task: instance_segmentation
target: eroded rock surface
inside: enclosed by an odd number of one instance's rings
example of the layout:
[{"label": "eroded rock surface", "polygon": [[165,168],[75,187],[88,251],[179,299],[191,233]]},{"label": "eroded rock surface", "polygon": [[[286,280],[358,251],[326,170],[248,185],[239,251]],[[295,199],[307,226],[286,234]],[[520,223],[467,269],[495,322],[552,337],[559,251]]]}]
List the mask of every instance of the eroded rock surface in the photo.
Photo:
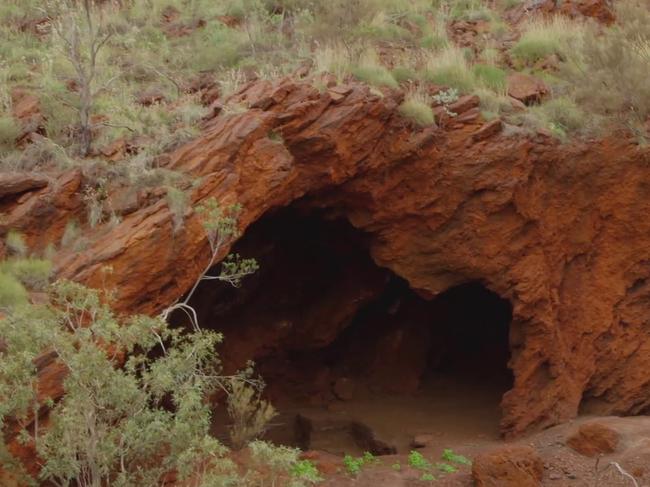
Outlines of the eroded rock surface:
[{"label": "eroded rock surface", "polygon": [[[477,280],[512,303],[513,312],[510,339],[514,387],[504,396],[502,430],[509,436],[571,419],[586,402],[600,413],[640,413],[650,406],[650,342],[647,307],[650,297],[650,190],[649,153],[622,137],[564,145],[546,136],[509,135],[508,130],[478,139],[472,136],[484,123],[478,116],[437,129],[415,130],[396,114],[400,94],[376,95],[357,85],[321,92],[304,82],[252,83],[237,96],[252,108],[244,113],[219,116],[208,122],[202,136],[171,155],[169,167],[201,179],[190,197],[195,204],[211,196],[224,203],[242,203],[241,230],[269,211],[307,195],[312,205],[336,211],[367,235],[373,261],[402,277],[422,296],[432,297],[457,284]],[[56,258],[58,276],[115,289],[118,311],[156,313],[187,291],[208,259],[208,246],[197,215],[189,211],[182,232],[173,232],[172,216],[163,198],[129,213],[116,226],[102,226],[85,235],[90,241],[83,251],[62,250]],[[4,205],[3,227],[24,230],[31,245],[39,247],[59,240],[67,220],[82,211],[77,192],[79,177],[71,172],[56,182]]]}]

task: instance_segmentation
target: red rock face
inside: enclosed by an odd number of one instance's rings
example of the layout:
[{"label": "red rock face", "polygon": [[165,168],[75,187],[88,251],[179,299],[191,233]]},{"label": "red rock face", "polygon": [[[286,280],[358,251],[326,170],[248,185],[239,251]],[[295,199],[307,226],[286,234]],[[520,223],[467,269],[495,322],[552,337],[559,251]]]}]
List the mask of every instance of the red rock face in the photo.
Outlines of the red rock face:
[{"label": "red rock face", "polygon": [[[513,304],[510,340],[514,387],[503,397],[503,433],[512,436],[574,418],[582,404],[597,405],[601,413],[639,413],[650,405],[650,343],[647,307],[650,297],[650,196],[650,155],[622,138],[562,145],[547,137],[514,135],[508,130],[474,138],[483,126],[479,117],[438,129],[415,130],[396,114],[399,98],[390,94],[382,98],[359,86],[321,93],[307,84],[259,82],[248,86],[238,96],[252,107],[246,113],[220,116],[208,122],[203,136],[174,153],[168,167],[202,178],[191,198],[195,203],[211,196],[224,203],[242,203],[241,227],[243,231],[270,209],[286,206],[306,194],[315,206],[332,209],[368,236],[371,259],[405,279],[422,296],[432,297],[455,285],[476,280]],[[81,253],[62,252],[57,258],[59,276],[116,289],[118,311],[156,313],[187,291],[208,259],[208,246],[196,214],[187,213],[183,232],[172,233],[173,219],[163,199],[128,214],[116,227],[95,229],[90,246]],[[68,176],[66,182],[27,194],[7,204],[6,228],[26,229],[31,244],[43,245],[59,238],[67,217],[80,209],[71,190],[76,180]],[[112,273],[100,272],[104,266],[112,266]]]},{"label": "red rock face", "polygon": [[538,453],[531,446],[515,445],[506,445],[476,456],[472,466],[472,474],[476,487],[540,487],[543,474],[544,464]]}]

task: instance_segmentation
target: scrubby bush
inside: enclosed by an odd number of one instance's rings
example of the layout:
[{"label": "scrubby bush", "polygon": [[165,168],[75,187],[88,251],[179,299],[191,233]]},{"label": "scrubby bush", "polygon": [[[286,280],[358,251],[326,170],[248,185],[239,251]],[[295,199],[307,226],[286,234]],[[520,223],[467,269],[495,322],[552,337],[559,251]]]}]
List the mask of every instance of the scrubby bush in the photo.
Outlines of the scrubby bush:
[{"label": "scrubby bush", "polygon": [[269,423],[277,414],[272,405],[261,398],[261,387],[257,384],[248,382],[240,378],[236,378],[226,385],[228,393],[227,406],[229,416],[232,421],[230,429],[230,438],[232,445],[235,449],[241,449],[247,444],[263,435]]},{"label": "scrubby bush", "polygon": [[[254,482],[259,479],[258,475],[263,472],[270,471],[271,485],[287,485],[291,487],[301,487],[315,484],[323,480],[315,466],[308,460],[299,460],[300,450],[284,446],[276,446],[268,442],[256,440],[249,444],[253,465],[258,471],[248,475],[248,479]],[[276,482],[284,480],[283,484]]]},{"label": "scrubby bush", "polygon": [[[18,422],[20,442],[36,449],[42,464],[38,479],[60,485],[97,486],[101,485],[134,486],[158,485],[169,471],[176,470],[182,478],[202,476],[194,485],[209,485],[210,478],[226,479],[234,476],[232,465],[224,456],[227,450],[208,434],[210,423],[209,405],[204,399],[220,380],[215,365],[215,348],[222,338],[212,332],[186,333],[170,329],[163,320],[138,316],[122,324],[101,301],[99,293],[70,282],[58,282],[51,288],[49,304],[14,307],[0,323],[0,331],[4,344],[0,357],[0,419],[4,425],[9,417]],[[39,411],[36,359],[43,350],[53,350],[67,371],[63,397],[44,398],[50,409],[47,429],[38,427]],[[204,464],[211,466],[209,472],[203,468]]]}]

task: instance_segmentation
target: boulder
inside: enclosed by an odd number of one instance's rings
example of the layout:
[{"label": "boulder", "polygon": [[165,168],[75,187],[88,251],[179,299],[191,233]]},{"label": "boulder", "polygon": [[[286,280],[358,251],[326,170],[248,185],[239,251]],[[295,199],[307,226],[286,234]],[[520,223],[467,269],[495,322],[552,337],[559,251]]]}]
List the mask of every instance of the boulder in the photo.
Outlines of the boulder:
[{"label": "boulder", "polygon": [[472,467],[472,474],[476,487],[540,487],[543,474],[544,464],[536,450],[530,446],[520,445],[507,445],[479,455],[474,460]]},{"label": "boulder", "polygon": [[533,76],[522,73],[511,73],[507,78],[507,92],[509,96],[522,102],[527,105],[538,103],[549,93],[549,89],[543,81]]},{"label": "boulder", "polygon": [[572,449],[584,455],[592,457],[598,455],[612,453],[617,450],[620,440],[620,436],[618,432],[609,426],[601,422],[589,422],[581,425],[567,438],[566,443]]}]

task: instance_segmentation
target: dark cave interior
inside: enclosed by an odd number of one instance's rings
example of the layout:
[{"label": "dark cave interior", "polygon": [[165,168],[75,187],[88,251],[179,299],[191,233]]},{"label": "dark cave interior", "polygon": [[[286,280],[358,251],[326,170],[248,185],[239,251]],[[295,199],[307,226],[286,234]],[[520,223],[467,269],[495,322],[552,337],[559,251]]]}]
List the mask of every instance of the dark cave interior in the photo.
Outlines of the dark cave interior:
[{"label": "dark cave interior", "polygon": [[431,299],[425,299],[410,288],[405,280],[374,263],[369,252],[370,238],[336,215],[295,205],[266,215],[250,227],[232,251],[258,260],[261,268],[236,288],[212,281],[202,282],[191,303],[197,311],[201,326],[222,331],[225,339],[220,352],[225,369],[231,371],[243,366],[247,360],[255,360],[257,371],[267,383],[266,394],[280,411],[295,411],[303,407],[332,411],[343,410],[356,401],[377,403],[377,398],[426,397],[431,409],[431,398],[452,409],[483,403],[494,423],[499,421],[498,404],[502,395],[512,386],[512,377],[507,366],[510,355],[508,335],[512,314],[511,304],[475,280],[451,288]]}]

